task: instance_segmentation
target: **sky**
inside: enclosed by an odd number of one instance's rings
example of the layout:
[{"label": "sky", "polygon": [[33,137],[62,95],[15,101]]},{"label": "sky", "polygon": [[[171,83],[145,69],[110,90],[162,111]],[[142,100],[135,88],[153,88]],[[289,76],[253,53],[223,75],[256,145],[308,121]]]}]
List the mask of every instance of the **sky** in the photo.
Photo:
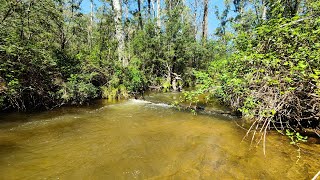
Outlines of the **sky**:
[{"label": "sky", "polygon": [[[216,17],[215,12],[215,8],[213,7],[217,6],[220,11],[223,11],[224,7],[224,0],[209,0],[209,5],[208,10],[209,8],[208,19],[208,32],[209,34],[213,34],[214,33],[216,28],[218,27],[220,22],[218,20]],[[81,6],[83,12],[85,13],[89,13],[90,11],[90,0],[83,0]],[[96,7],[100,6],[102,4],[98,1],[100,0],[94,0],[94,3]],[[198,0],[198,2],[199,4],[203,2],[202,0]],[[190,2],[191,2],[191,0],[186,0],[187,4]],[[233,13],[231,12],[230,14],[232,15]],[[193,0],[192,0],[193,3],[195,1]],[[135,5],[134,3],[134,5],[133,8]],[[133,0],[135,1],[137,0]],[[233,9],[232,7],[231,9]]]}]

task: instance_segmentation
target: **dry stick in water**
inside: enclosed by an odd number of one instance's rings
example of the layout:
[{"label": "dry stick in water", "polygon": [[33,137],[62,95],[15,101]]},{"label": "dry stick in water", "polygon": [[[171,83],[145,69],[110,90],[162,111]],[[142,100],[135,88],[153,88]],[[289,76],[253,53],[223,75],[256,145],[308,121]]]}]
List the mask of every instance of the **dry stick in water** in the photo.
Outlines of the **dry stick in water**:
[{"label": "dry stick in water", "polygon": [[252,125],[250,127],[246,134],[243,138],[242,141],[244,141],[244,140],[249,134],[251,130],[256,122],[255,120]]},{"label": "dry stick in water", "polygon": [[320,171],[311,179],[313,180],[317,180],[318,176],[320,175]]}]

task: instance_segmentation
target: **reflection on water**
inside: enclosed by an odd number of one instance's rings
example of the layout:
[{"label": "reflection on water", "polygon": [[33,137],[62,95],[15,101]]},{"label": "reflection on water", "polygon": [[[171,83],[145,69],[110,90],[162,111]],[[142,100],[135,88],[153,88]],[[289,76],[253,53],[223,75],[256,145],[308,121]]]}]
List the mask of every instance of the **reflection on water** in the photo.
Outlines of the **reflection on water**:
[{"label": "reflection on water", "polygon": [[320,145],[303,145],[302,158],[296,165],[297,155],[296,149],[288,144],[287,138],[276,135],[268,135],[267,153],[264,157],[261,147],[251,149],[249,142],[241,142],[245,132],[236,126],[233,120],[201,115],[195,116],[187,112],[180,112],[166,106],[138,100],[131,100],[115,103],[108,103],[102,102],[98,105],[87,107],[72,108],[66,107],[51,111],[33,114],[13,114],[1,116],[0,131],[0,169],[1,179],[135,179],[310,179],[319,171]]}]

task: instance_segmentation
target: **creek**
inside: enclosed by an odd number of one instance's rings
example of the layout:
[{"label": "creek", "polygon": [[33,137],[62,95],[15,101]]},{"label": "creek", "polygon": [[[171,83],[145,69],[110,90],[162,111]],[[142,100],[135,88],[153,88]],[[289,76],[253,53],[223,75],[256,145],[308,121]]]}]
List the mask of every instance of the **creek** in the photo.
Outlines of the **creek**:
[{"label": "creek", "polygon": [[[289,144],[289,138],[275,133],[268,133],[266,143],[266,155],[263,154],[262,144],[257,147],[250,146],[250,139],[242,141],[246,132],[235,123],[240,120],[232,116],[199,114],[195,115],[187,111],[179,111],[169,106],[170,101],[177,99],[180,94],[174,93],[150,93],[143,101],[134,99],[111,102],[100,100],[90,106],[72,107],[62,107],[49,111],[33,113],[17,113],[1,114],[0,119],[0,179],[193,179],[311,179],[320,169],[320,144],[301,144],[301,157],[297,163],[297,148]],[[212,107],[224,112],[223,107],[217,105]]]}]

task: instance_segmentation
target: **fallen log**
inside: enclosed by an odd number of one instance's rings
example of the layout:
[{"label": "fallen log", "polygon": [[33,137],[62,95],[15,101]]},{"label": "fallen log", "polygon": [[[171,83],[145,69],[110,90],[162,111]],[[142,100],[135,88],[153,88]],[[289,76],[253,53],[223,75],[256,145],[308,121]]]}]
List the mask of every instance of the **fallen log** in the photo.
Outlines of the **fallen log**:
[{"label": "fallen log", "polygon": [[160,91],[162,87],[160,86],[148,86],[150,90],[155,90]]}]

